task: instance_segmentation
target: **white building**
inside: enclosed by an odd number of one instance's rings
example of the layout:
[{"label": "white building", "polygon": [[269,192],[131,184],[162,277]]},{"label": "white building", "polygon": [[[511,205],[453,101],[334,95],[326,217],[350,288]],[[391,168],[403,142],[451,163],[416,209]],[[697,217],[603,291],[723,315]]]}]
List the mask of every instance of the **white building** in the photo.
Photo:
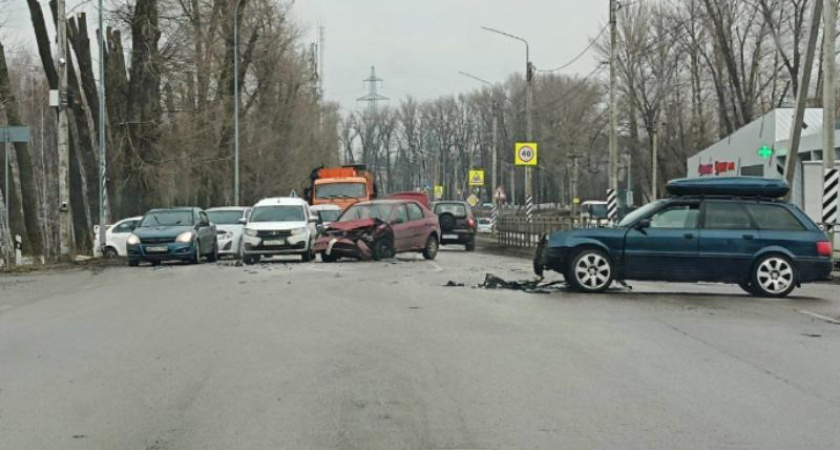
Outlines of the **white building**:
[{"label": "white building", "polygon": [[[759,176],[769,178],[782,178],[784,170],[784,162],[788,152],[794,110],[790,108],[779,108],[764,115],[725,138],[687,159],[687,176],[691,178],[721,176]],[[821,222],[822,196],[822,135],[823,113],[819,107],[805,110],[803,128],[799,151],[799,160],[792,187],[792,200],[817,222]],[[835,129],[835,142],[840,145],[840,132]],[[840,151],[835,148],[835,152],[840,160]]]}]

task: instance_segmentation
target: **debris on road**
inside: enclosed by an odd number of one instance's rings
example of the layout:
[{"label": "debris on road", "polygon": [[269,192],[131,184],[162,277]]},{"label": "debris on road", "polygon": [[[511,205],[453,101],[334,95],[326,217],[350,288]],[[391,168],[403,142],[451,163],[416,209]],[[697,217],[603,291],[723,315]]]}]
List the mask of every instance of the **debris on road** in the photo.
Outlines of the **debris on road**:
[{"label": "debris on road", "polygon": [[459,283],[451,280],[446,283],[447,284],[441,285],[444,287],[465,287],[465,284],[463,283]]},{"label": "debris on road", "polygon": [[478,288],[493,289],[502,289],[517,290],[529,293],[537,293],[546,294],[558,291],[567,284],[563,281],[556,281],[543,283],[544,278],[520,281],[508,281],[492,274],[486,274],[484,282],[474,287]]}]

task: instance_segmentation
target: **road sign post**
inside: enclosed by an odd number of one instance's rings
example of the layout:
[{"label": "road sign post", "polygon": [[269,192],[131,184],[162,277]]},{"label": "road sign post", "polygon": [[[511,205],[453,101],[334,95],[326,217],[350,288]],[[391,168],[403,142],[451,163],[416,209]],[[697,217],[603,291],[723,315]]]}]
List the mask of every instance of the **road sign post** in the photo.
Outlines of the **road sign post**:
[{"label": "road sign post", "polygon": [[537,166],[538,162],[538,148],[537,143],[531,142],[521,142],[515,144],[515,164],[518,166],[524,166],[526,171],[526,215],[528,222],[532,221],[534,208],[532,191],[530,188],[530,172],[533,167]]}]

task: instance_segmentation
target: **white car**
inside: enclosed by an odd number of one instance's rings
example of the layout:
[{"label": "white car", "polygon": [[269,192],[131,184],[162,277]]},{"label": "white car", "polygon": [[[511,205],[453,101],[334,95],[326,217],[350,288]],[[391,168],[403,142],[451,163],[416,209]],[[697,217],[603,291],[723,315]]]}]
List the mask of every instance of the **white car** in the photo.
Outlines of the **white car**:
[{"label": "white car", "polygon": [[315,216],[319,219],[319,223],[325,227],[338,219],[342,212],[340,206],[333,204],[322,204],[320,205],[316,205],[310,206],[310,210],[314,216]]},{"label": "white car", "polygon": [[239,257],[244,226],[249,208],[245,207],[218,207],[205,210],[211,222],[216,225],[218,243],[220,256],[230,256]]},{"label": "white car", "polygon": [[94,225],[94,257],[102,257],[103,255],[107,258],[119,256],[124,257],[127,255],[126,242],[131,233],[142,219],[142,217],[130,217],[111,225],[106,225],[105,247],[104,252],[100,245],[100,226]]},{"label": "white car", "polygon": [[314,259],[313,245],[317,234],[316,227],[318,220],[310,211],[308,203],[299,198],[281,197],[261,200],[253,206],[248,216],[244,229],[241,250],[241,256],[244,264],[252,264],[264,256],[298,254],[302,256],[303,261],[307,262]]},{"label": "white car", "polygon": [[477,224],[477,233],[492,233],[492,223],[491,219],[487,218],[479,218]]}]

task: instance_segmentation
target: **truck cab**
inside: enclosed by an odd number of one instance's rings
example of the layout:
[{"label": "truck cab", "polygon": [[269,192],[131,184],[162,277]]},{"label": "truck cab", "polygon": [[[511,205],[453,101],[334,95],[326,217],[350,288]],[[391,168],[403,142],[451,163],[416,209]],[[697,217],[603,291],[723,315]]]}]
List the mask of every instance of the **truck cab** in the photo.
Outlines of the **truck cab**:
[{"label": "truck cab", "polygon": [[314,170],[310,178],[311,184],[307,191],[307,195],[310,205],[334,204],[339,206],[342,211],[356,203],[376,198],[376,190],[372,175],[363,165],[355,165],[332,168],[321,168]]}]

